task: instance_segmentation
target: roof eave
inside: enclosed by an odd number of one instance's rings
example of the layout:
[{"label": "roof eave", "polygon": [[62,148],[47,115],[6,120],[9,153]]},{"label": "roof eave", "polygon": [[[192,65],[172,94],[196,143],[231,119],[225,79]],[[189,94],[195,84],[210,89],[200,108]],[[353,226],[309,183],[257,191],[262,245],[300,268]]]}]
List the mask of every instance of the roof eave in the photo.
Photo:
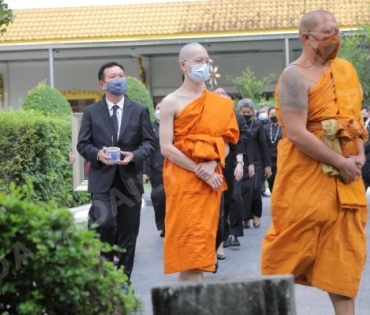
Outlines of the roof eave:
[{"label": "roof eave", "polygon": [[[105,48],[109,47],[146,46],[171,45],[185,44],[191,42],[213,43],[220,42],[233,42],[260,41],[286,39],[294,39],[298,38],[298,30],[290,30],[280,31],[271,30],[267,31],[245,32],[226,33],[188,34],[164,35],[118,38],[107,38],[81,39],[53,41],[37,42],[24,42],[0,43],[0,51],[11,51],[57,49],[69,49],[88,48],[92,47],[96,48],[100,47]],[[359,30],[359,28],[340,28],[346,33],[351,33]]]},{"label": "roof eave", "polygon": [[0,50],[4,51],[19,50],[61,49],[84,48],[94,47],[95,48],[100,47],[104,48],[108,47],[143,46],[172,45],[175,44],[185,44],[194,41],[204,42],[208,43],[223,42],[253,41],[260,40],[272,40],[288,38],[297,38],[298,34],[297,31],[287,31],[283,32],[257,32],[251,33],[205,34],[179,34],[175,36],[171,35],[132,37],[121,38],[83,39],[37,42],[22,42],[0,43]]}]

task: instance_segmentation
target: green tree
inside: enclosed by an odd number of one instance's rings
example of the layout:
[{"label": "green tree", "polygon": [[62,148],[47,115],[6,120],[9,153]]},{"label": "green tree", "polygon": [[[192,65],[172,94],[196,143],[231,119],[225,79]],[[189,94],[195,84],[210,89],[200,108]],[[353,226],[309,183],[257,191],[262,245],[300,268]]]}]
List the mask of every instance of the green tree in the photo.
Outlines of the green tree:
[{"label": "green tree", "polygon": [[126,78],[128,86],[126,93],[129,99],[147,107],[149,111],[151,118],[154,119],[153,111],[153,102],[150,96],[150,94],[148,90],[144,84],[138,79],[137,78],[128,76]]},{"label": "green tree", "polygon": [[362,86],[364,97],[364,104],[370,105],[370,74],[369,70],[370,62],[370,26],[363,26],[357,34],[343,37],[341,43],[341,48],[339,52],[339,57],[347,60],[353,64],[357,71]]},{"label": "green tree", "polygon": [[0,34],[3,35],[6,31],[9,24],[13,22],[13,15],[12,11],[8,6],[3,0],[0,0]]},{"label": "green tree", "polygon": [[275,77],[275,74],[270,74],[270,75],[259,80],[256,77],[252,69],[248,66],[245,71],[242,72],[242,76],[238,77],[226,76],[226,79],[234,84],[239,95],[239,98],[249,98],[253,100],[257,104],[261,102],[266,102],[266,98],[264,92],[266,87],[272,82]]},{"label": "green tree", "polygon": [[70,104],[62,94],[56,89],[42,82],[28,92],[26,96],[22,105],[22,110],[34,110],[40,112],[44,114],[50,114],[56,116],[60,116],[67,115],[71,114],[71,108]]}]

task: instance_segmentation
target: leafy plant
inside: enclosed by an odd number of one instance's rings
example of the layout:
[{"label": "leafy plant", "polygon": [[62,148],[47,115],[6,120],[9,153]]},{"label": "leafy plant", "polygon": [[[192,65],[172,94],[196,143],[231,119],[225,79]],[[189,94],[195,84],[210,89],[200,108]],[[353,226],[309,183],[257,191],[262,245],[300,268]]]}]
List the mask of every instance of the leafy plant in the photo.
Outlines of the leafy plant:
[{"label": "leafy plant", "polygon": [[343,37],[341,41],[341,47],[339,53],[339,57],[347,60],[352,63],[356,70],[358,74],[362,86],[364,97],[364,104],[370,105],[370,72],[368,71],[370,64],[370,26],[363,26],[357,34]]},{"label": "leafy plant", "polygon": [[32,183],[34,201],[44,201],[48,202],[52,200],[60,206],[74,206],[89,202],[89,195],[86,193],[76,193],[72,192],[72,167],[68,160],[68,154],[71,149],[71,131],[70,120],[68,116],[57,117],[53,116],[46,116],[39,112],[31,111],[21,111],[9,110],[0,112],[0,146],[4,148],[0,162],[0,177],[3,181],[0,190],[7,191],[11,181],[21,186],[28,180]]},{"label": "leafy plant", "polygon": [[265,102],[266,98],[264,92],[265,88],[272,82],[275,77],[275,74],[272,74],[259,80],[255,76],[253,70],[248,66],[245,71],[242,72],[242,76],[238,77],[226,76],[226,79],[234,84],[240,99],[245,98],[249,98],[253,100],[257,104],[260,102]]},{"label": "leafy plant", "polygon": [[52,115],[56,116],[67,115],[71,114],[71,108],[70,104],[64,96],[56,89],[44,83],[40,83],[28,92],[26,96],[22,105],[22,110],[33,110]]},{"label": "leafy plant", "polygon": [[148,109],[152,119],[155,119],[153,112],[154,112],[153,103],[148,90],[144,84],[139,80],[137,78],[128,76],[127,78],[126,76],[128,86],[126,94],[131,100],[136,102],[147,107]]},{"label": "leafy plant", "polygon": [[50,315],[65,314],[83,315],[112,314],[129,314],[139,308],[139,303],[129,290],[123,290],[128,277],[121,271],[115,270],[113,264],[106,261],[100,256],[100,252],[109,249],[102,244],[93,231],[82,228],[74,224],[72,215],[68,209],[57,209],[48,204],[32,203],[32,189],[25,187],[17,187],[11,183],[9,193],[0,192],[0,226],[1,234],[0,261],[3,267],[0,276],[0,314],[46,314]]},{"label": "leafy plant", "polygon": [[13,22],[13,12],[3,0],[0,0],[0,34],[3,35],[6,31],[9,24]]}]

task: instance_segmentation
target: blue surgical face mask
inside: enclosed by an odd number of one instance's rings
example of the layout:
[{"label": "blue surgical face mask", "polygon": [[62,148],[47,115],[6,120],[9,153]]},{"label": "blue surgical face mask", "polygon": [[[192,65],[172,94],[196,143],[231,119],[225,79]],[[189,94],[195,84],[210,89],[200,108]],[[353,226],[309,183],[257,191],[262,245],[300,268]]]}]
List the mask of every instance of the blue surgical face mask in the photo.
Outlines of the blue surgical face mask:
[{"label": "blue surgical face mask", "polygon": [[203,64],[201,64],[191,65],[191,72],[187,74],[192,80],[198,83],[200,83],[206,81],[210,79],[210,68],[209,64],[205,63]]},{"label": "blue surgical face mask", "polygon": [[126,92],[127,88],[127,83],[126,79],[118,77],[111,81],[107,82],[107,86],[106,88],[107,92],[108,92],[114,95],[122,95]]},{"label": "blue surgical face mask", "polygon": [[156,110],[154,111],[154,115],[158,121],[159,119],[160,121],[160,110]]},{"label": "blue surgical face mask", "polygon": [[261,113],[258,115],[258,119],[262,121],[266,121],[268,118],[268,117],[267,113]]}]

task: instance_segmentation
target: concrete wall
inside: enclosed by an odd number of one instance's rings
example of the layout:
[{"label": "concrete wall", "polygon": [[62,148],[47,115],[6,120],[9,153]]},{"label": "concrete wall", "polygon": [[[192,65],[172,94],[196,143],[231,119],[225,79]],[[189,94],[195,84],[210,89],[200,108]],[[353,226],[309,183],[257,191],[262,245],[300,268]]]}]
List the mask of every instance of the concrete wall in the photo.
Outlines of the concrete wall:
[{"label": "concrete wall", "polygon": [[152,288],[152,302],[154,315],[209,315],[207,314],[217,315],[296,315],[293,276],[269,276],[247,279],[219,279],[215,281],[191,282],[180,282],[167,286],[156,287]]}]

